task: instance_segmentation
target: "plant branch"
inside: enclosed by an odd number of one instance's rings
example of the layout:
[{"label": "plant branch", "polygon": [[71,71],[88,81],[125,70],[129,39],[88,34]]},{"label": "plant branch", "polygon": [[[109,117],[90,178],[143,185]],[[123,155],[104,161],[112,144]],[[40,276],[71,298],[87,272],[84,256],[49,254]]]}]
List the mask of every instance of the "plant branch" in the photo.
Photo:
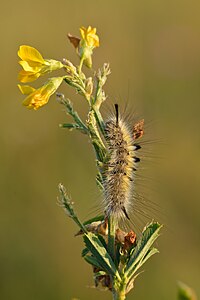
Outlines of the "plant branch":
[{"label": "plant branch", "polygon": [[60,102],[65,106],[67,111],[69,115],[71,115],[74,120],[76,124],[63,124],[62,127],[69,128],[74,128],[82,130],[84,133],[88,134],[88,129],[84,122],[81,119],[76,111],[74,111],[72,104],[70,100],[66,98],[65,97],[63,94],[59,93],[57,93],[57,96]]},{"label": "plant branch", "polygon": [[84,233],[87,233],[87,230],[86,230],[84,225],[80,222],[77,216],[74,211],[73,207],[73,203],[70,200],[66,193],[66,190],[64,186],[60,183],[58,187],[60,192],[61,196],[60,202],[62,206],[63,206],[66,211],[68,216],[72,218],[74,221]]}]

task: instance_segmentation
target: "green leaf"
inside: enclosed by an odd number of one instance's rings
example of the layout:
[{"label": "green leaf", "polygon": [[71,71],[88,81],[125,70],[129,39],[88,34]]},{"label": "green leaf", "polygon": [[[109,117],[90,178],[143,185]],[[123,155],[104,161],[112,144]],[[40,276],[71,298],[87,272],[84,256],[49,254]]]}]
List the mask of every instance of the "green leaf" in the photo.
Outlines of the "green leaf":
[{"label": "green leaf", "polygon": [[73,129],[82,129],[79,127],[80,126],[74,123],[62,123],[64,124],[60,124],[60,127],[64,128]]},{"label": "green leaf", "polygon": [[88,224],[90,224],[94,222],[101,221],[103,221],[105,217],[103,216],[105,215],[99,215],[101,216],[96,216],[84,222],[83,223],[84,226]]},{"label": "green leaf", "polygon": [[86,248],[85,247],[82,251],[81,256],[84,257],[89,253],[89,250]]},{"label": "green leaf", "polygon": [[197,300],[197,298],[195,292],[190,287],[185,284],[181,282],[178,282],[178,300]]},{"label": "green leaf", "polygon": [[101,276],[108,275],[103,271],[98,271],[100,272],[95,272],[94,274],[94,278],[97,278]]},{"label": "green leaf", "polygon": [[[125,271],[126,276],[130,279],[139,267],[142,266],[145,261],[151,256],[156,253],[155,250],[150,251],[151,246],[158,237],[159,236],[159,232],[162,226],[158,223],[154,222],[151,222],[144,230],[141,238],[138,242],[127,264]],[[146,254],[148,256],[145,258]]]},{"label": "green leaf", "polygon": [[101,265],[98,263],[97,259],[93,256],[86,255],[85,257],[84,255],[84,259],[87,260],[85,261],[92,265],[96,267],[101,269]]},{"label": "green leaf", "polygon": [[152,256],[155,254],[159,253],[158,249],[154,248],[150,248],[152,249],[149,249],[147,253],[143,259],[142,259],[140,267]]},{"label": "green leaf", "polygon": [[105,240],[102,235],[99,234],[97,235],[100,241],[107,251],[107,245]]},{"label": "green leaf", "polygon": [[121,246],[118,242],[116,246],[115,258],[115,262],[117,266],[119,266],[121,255],[120,250],[121,252]]},{"label": "green leaf", "polygon": [[100,172],[99,171],[96,177],[96,183],[98,187],[100,190],[101,191],[105,190],[104,189],[103,185],[103,181],[102,176]]},{"label": "green leaf", "polygon": [[156,248],[153,248],[149,249],[147,253],[142,260],[139,261],[135,266],[132,271],[131,276],[131,277],[136,273],[139,268],[141,268],[144,263],[152,256],[157,253],[159,253],[159,252]]},{"label": "green leaf", "polygon": [[70,130],[76,129],[80,131],[81,133],[86,134],[87,134],[87,132],[84,128],[79,126],[78,124],[72,123],[62,123],[64,124],[59,124],[59,127],[62,128],[66,128]]},{"label": "green leaf", "polygon": [[118,280],[121,280],[120,276],[112,259],[106,249],[103,245],[101,241],[99,240],[98,236],[90,232],[88,232],[88,233],[84,235],[84,241],[88,249],[93,255],[96,259],[98,263],[101,267],[104,270],[109,274],[118,278]]},{"label": "green leaf", "polygon": [[130,290],[134,288],[135,279],[143,272],[140,272],[138,273],[132,278],[131,279],[127,285],[126,289],[126,293],[127,295],[130,291]]}]

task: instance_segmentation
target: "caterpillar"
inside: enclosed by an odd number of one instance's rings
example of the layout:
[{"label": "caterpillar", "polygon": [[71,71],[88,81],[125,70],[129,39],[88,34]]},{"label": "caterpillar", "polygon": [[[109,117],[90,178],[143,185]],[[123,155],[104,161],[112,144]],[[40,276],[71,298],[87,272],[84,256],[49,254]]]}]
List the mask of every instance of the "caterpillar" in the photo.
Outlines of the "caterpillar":
[{"label": "caterpillar", "polygon": [[144,120],[142,120],[137,123],[131,128],[127,122],[120,116],[118,104],[115,104],[115,115],[105,123],[105,137],[108,147],[109,157],[105,167],[105,171],[103,177],[104,196],[105,216],[108,217],[114,215],[119,220],[125,218],[130,220],[129,213],[132,203],[131,199],[133,195],[134,174],[137,169],[137,165],[140,160],[136,155],[136,151],[142,147],[134,141],[143,136],[144,130],[143,131]]}]

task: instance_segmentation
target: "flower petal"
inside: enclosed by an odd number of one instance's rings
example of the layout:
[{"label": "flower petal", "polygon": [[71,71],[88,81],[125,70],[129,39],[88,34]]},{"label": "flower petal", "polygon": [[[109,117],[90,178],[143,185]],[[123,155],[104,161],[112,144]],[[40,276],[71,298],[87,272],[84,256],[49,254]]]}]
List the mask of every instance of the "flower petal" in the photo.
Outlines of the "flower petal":
[{"label": "flower petal", "polygon": [[86,28],[82,26],[80,29],[80,33],[83,40],[85,40],[85,38]]},{"label": "flower petal", "polygon": [[34,66],[34,67],[30,65],[27,61],[19,61],[19,63],[25,71],[36,72],[37,72],[42,68],[38,66],[39,65],[42,66],[41,64],[36,64],[38,65],[36,66]]},{"label": "flower petal", "polygon": [[50,96],[53,95],[61,84],[63,80],[64,77],[53,77],[55,78],[50,78],[43,86],[38,89],[34,90],[32,93],[27,96],[23,102],[23,105],[30,109],[32,109],[36,110],[48,103]]},{"label": "flower petal", "polygon": [[37,79],[40,75],[40,73],[35,73],[22,70],[21,72],[20,70],[18,77],[19,81],[23,83],[30,82],[31,82]]},{"label": "flower petal", "polygon": [[23,60],[24,60],[28,62],[37,62],[43,64],[44,62],[44,60],[42,56],[39,51],[34,48],[30,46],[25,45],[21,45],[23,46],[20,46],[20,48],[18,52],[18,56]]},{"label": "flower petal", "polygon": [[18,84],[18,88],[19,88],[22,94],[27,95],[28,95],[34,92],[35,90],[36,89],[30,86],[26,85],[23,86]]},{"label": "flower petal", "polygon": [[88,28],[86,28],[82,26],[80,29],[81,36],[83,41],[85,41],[86,45],[91,48],[99,47],[99,38],[97,34],[96,33],[96,28],[92,28],[91,26],[88,26]]},{"label": "flower petal", "polygon": [[26,98],[25,99],[23,102],[23,105],[30,109],[32,109],[36,110],[44,105],[48,102],[49,98],[49,97],[45,96],[47,95],[43,96],[42,96],[39,89],[37,90],[36,90]]}]

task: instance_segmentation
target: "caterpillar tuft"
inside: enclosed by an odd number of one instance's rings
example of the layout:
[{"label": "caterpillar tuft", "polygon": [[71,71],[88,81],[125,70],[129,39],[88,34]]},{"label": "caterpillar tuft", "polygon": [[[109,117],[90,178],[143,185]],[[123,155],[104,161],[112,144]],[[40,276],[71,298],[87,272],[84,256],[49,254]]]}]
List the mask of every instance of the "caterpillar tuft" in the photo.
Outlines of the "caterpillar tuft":
[{"label": "caterpillar tuft", "polygon": [[110,118],[105,124],[105,136],[108,148],[109,157],[105,166],[105,170],[103,176],[104,197],[105,213],[106,218],[114,214],[118,221],[119,220],[126,218],[130,220],[129,213],[132,203],[134,179],[134,174],[137,169],[137,165],[140,160],[140,158],[136,156],[136,151],[142,147],[134,141],[143,136],[144,132],[143,128],[144,120],[141,120],[131,128],[124,118],[121,117],[118,104],[115,104],[115,115]]}]

